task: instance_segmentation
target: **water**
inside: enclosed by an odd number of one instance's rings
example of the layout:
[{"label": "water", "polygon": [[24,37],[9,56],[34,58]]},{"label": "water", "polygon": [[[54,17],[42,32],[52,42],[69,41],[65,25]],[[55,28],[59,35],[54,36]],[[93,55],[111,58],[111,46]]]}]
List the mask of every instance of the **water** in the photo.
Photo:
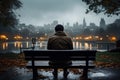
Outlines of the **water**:
[{"label": "water", "polygon": [[[73,41],[73,47],[74,49],[85,50],[94,50],[101,51],[105,51],[115,48],[115,44],[113,43],[103,43],[91,42],[87,42]],[[2,53],[9,52],[20,53],[20,48],[30,48],[30,50],[32,46],[33,46],[31,41],[13,41],[11,42],[1,42],[0,45],[0,52]],[[47,48],[47,41],[37,41],[35,45],[35,50],[39,50],[42,49],[46,50]]]}]

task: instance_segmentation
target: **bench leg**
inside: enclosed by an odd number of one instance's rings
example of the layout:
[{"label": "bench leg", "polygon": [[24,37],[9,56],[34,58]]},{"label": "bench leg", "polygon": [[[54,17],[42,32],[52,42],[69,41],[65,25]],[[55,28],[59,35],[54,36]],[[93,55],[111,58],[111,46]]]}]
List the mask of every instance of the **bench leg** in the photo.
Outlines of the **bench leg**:
[{"label": "bench leg", "polygon": [[64,68],[64,70],[63,75],[66,80],[69,73],[67,70],[67,68]]},{"label": "bench leg", "polygon": [[33,71],[33,80],[37,80],[38,75],[37,70],[37,68],[34,68]]},{"label": "bench leg", "polygon": [[85,77],[83,78],[88,79],[88,68],[84,68],[83,70],[83,74],[82,77]]},{"label": "bench leg", "polygon": [[57,80],[58,76],[58,69],[56,68],[54,68],[54,73],[53,71],[54,79],[55,80]]}]

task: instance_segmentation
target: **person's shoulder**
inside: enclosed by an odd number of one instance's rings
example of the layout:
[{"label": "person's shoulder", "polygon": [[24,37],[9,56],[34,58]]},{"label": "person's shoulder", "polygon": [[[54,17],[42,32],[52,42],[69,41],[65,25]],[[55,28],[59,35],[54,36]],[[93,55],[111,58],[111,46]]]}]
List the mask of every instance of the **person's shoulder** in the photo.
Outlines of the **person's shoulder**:
[{"label": "person's shoulder", "polygon": [[70,36],[65,36],[68,38],[73,38]]},{"label": "person's shoulder", "polygon": [[73,39],[69,36],[63,36],[67,39]]},{"label": "person's shoulder", "polygon": [[52,40],[56,38],[58,36],[54,35],[52,35],[47,38],[50,40]]}]

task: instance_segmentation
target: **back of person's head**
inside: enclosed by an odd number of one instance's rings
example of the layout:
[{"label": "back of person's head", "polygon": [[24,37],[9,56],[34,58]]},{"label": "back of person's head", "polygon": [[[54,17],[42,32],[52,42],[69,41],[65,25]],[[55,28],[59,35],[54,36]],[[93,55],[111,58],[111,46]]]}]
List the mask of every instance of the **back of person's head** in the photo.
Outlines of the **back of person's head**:
[{"label": "back of person's head", "polygon": [[56,25],[55,29],[56,33],[58,31],[64,31],[64,29],[63,25],[59,24],[57,25]]}]

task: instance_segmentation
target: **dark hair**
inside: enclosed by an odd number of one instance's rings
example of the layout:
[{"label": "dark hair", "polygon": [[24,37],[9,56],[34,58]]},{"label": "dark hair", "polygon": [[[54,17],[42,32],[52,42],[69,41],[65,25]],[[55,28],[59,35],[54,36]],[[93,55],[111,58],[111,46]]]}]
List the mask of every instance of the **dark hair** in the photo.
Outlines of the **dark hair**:
[{"label": "dark hair", "polygon": [[55,29],[56,33],[58,31],[64,31],[64,29],[63,25],[59,24],[57,25],[56,25]]}]

